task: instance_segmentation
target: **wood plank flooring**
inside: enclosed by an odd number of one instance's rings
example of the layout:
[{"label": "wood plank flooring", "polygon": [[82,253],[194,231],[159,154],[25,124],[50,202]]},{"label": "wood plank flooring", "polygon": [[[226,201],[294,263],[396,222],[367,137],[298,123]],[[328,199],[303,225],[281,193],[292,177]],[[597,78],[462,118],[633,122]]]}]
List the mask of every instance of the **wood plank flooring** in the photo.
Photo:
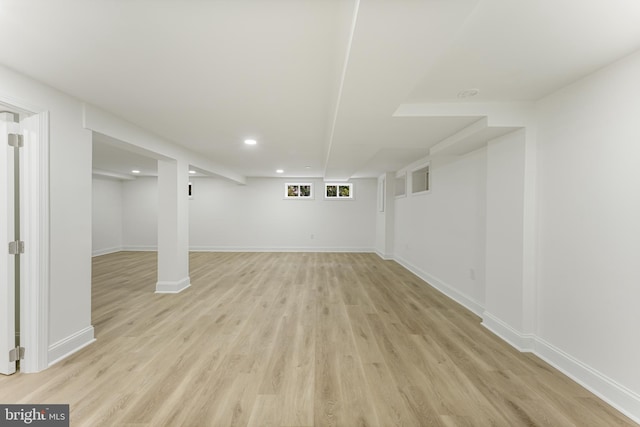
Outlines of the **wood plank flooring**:
[{"label": "wood plank flooring", "polygon": [[626,426],[637,425],[533,355],[518,352],[480,326],[480,319],[438,292],[392,261],[384,261],[373,254],[289,253],[192,253],[190,257],[192,287],[176,295],[155,295],[156,253],[119,253],[93,258],[93,320],[97,342],[41,373],[0,377],[0,403],[70,403],[72,426],[558,426]]}]

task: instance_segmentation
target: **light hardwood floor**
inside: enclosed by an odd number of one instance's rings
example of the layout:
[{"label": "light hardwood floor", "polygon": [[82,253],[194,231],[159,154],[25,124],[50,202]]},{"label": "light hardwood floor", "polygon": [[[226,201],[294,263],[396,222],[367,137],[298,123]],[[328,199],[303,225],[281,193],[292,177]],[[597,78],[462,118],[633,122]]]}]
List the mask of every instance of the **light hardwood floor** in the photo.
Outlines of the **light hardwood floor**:
[{"label": "light hardwood floor", "polygon": [[479,318],[433,289],[394,262],[384,261],[372,254],[286,253],[194,253],[190,256],[192,287],[176,295],[155,295],[156,254],[124,252],[93,258],[93,319],[97,342],[41,373],[0,377],[0,403],[70,403],[72,426],[397,426],[627,426],[636,424],[533,355],[519,353],[482,327]]}]

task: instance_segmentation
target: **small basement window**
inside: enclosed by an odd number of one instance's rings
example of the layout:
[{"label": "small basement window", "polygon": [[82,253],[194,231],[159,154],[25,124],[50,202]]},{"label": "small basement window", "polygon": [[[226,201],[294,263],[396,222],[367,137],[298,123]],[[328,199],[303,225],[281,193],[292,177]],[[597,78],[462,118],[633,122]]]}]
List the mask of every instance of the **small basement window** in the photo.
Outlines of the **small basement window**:
[{"label": "small basement window", "polygon": [[285,199],[313,199],[313,183],[285,183]]},{"label": "small basement window", "polygon": [[411,179],[412,183],[412,194],[425,193],[430,190],[430,173],[429,164],[428,164],[412,171]]},{"label": "small basement window", "polygon": [[325,198],[330,199],[354,199],[353,185],[352,183],[325,183]]}]

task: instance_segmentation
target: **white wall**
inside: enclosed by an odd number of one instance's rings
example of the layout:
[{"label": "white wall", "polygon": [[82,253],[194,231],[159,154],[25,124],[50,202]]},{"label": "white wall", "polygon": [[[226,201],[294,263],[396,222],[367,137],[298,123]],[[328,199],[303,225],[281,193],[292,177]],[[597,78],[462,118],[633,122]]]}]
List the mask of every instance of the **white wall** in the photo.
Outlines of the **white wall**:
[{"label": "white wall", "polygon": [[0,66],[0,100],[6,103],[22,105],[34,112],[50,111],[50,174],[49,178],[50,202],[50,265],[49,302],[49,362],[93,341],[93,330],[91,323],[91,239],[92,143],[91,132],[82,128],[82,110],[80,101]]},{"label": "white wall", "polygon": [[157,250],[158,232],[157,226],[158,222],[158,193],[157,178],[153,177],[137,177],[135,180],[123,182],[123,241],[124,249],[129,250]]},{"label": "white wall", "polygon": [[539,260],[537,313],[538,321],[537,334],[543,340],[594,370],[635,393],[635,415],[640,421],[640,341],[638,332],[640,327],[640,172],[638,165],[640,157],[640,52],[621,61],[540,101],[538,105],[539,119]]},{"label": "white wall", "polygon": [[[239,185],[228,180],[209,178],[190,178],[193,185],[193,198],[189,202],[190,246],[191,250],[262,250],[373,251],[375,238],[377,181],[373,179],[353,180],[356,200],[325,200],[322,195],[323,181],[318,179],[297,179],[292,181],[314,182],[316,194],[314,200],[284,200],[284,184],[292,180],[265,178],[247,178],[247,185]],[[157,242],[157,178],[141,178],[123,183],[124,248],[130,250],[155,249]]]},{"label": "white wall", "polygon": [[485,312],[482,317],[491,316],[501,322],[505,323],[517,331],[522,331],[523,323],[523,265],[524,187],[525,131],[520,130],[491,141],[487,145],[486,236],[486,269]]},{"label": "white wall", "polygon": [[[486,149],[481,149],[463,156],[452,158],[436,158],[431,160],[431,190],[426,194],[411,196],[411,182],[407,182],[408,194],[395,200],[395,259],[431,284],[479,314],[484,303],[485,288],[484,275],[486,159]],[[412,165],[407,167],[409,181]]]},{"label": "white wall", "polygon": [[[318,179],[293,180],[262,178],[248,178],[246,187],[218,179],[196,178],[192,180],[194,198],[190,202],[190,242],[192,249],[251,250],[327,250],[350,251],[373,251],[375,238],[377,179],[353,180],[356,200],[324,200],[323,195],[323,181]],[[284,183],[291,182],[314,182],[315,200],[284,200]]]},{"label": "white wall", "polygon": [[94,176],[92,187],[92,252],[94,256],[105,254],[122,250],[123,244],[123,185],[121,181],[104,177]]},{"label": "white wall", "polygon": [[[395,207],[395,259],[435,286],[472,309],[485,310],[483,324],[519,348],[534,352],[634,419],[640,422],[640,340],[637,333],[640,326],[640,167],[640,85],[636,84],[640,73],[640,51],[539,101],[526,128],[489,142],[487,147],[442,165],[432,159],[432,192],[423,196],[398,198]],[[475,265],[477,282],[466,276]]]}]

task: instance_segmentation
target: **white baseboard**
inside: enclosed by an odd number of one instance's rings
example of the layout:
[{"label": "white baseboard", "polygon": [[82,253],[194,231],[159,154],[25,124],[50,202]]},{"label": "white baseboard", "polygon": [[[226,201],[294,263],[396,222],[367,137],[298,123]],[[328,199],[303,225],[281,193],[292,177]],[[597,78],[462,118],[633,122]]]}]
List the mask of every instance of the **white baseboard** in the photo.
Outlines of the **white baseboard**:
[{"label": "white baseboard", "polygon": [[[531,352],[542,359],[634,421],[640,424],[640,395],[617,382],[533,334],[523,334],[485,310],[482,305],[464,295],[443,282],[414,266],[402,258],[396,257],[397,262],[438,290],[483,318],[482,325],[519,351],[524,352]],[[383,254],[377,254],[384,259]]]},{"label": "white baseboard", "polygon": [[94,250],[92,253],[92,257],[100,256],[109,254],[119,252],[123,250],[123,246],[121,246],[117,247],[107,248]]},{"label": "white baseboard", "polygon": [[157,246],[155,245],[128,245],[122,247],[121,251],[138,251],[149,252],[153,252],[157,251]]},{"label": "white baseboard", "polygon": [[[373,248],[353,247],[263,247],[246,247],[224,246],[191,246],[189,249],[190,252],[314,252],[347,253],[374,253],[376,252]],[[122,251],[132,251],[157,252],[157,246],[135,245],[129,245],[120,247],[108,248],[94,251],[92,256],[99,256]],[[393,259],[393,256],[380,256],[388,260]]]},{"label": "white baseboard", "polygon": [[394,260],[394,259],[393,255],[391,255],[385,254],[377,250],[375,250],[375,252],[381,259],[386,260]]},{"label": "white baseboard", "polygon": [[640,424],[640,395],[573,357],[565,352],[540,338],[536,336],[534,352],[536,355],[572,379],[634,421]]},{"label": "white baseboard", "polygon": [[179,293],[191,286],[190,281],[190,277],[186,277],[178,281],[158,281],[156,284],[156,289],[155,293],[165,293],[174,294]]},{"label": "white baseboard", "polygon": [[632,391],[596,370],[539,337],[532,334],[523,334],[489,313],[485,311],[482,316],[483,320],[482,325],[521,352],[531,352],[551,365],[570,378],[575,381],[622,413],[640,424],[640,395]]},{"label": "white baseboard", "polygon": [[343,253],[373,253],[376,251],[372,248],[352,247],[272,247],[239,247],[217,246],[191,246],[189,250],[192,252],[320,252]]},{"label": "white baseboard", "polygon": [[96,341],[94,337],[94,330],[93,326],[89,326],[49,346],[48,353],[49,367],[55,364],[76,352]]},{"label": "white baseboard", "polygon": [[523,334],[512,327],[485,310],[482,314],[483,320],[481,324],[486,328],[518,350],[522,352],[534,352],[535,339],[536,339],[535,335],[529,334]]},{"label": "white baseboard", "polygon": [[427,273],[403,259],[396,256],[395,261],[422,279],[434,288],[465,307],[480,317],[484,311],[483,305],[476,301],[435,277]]}]

